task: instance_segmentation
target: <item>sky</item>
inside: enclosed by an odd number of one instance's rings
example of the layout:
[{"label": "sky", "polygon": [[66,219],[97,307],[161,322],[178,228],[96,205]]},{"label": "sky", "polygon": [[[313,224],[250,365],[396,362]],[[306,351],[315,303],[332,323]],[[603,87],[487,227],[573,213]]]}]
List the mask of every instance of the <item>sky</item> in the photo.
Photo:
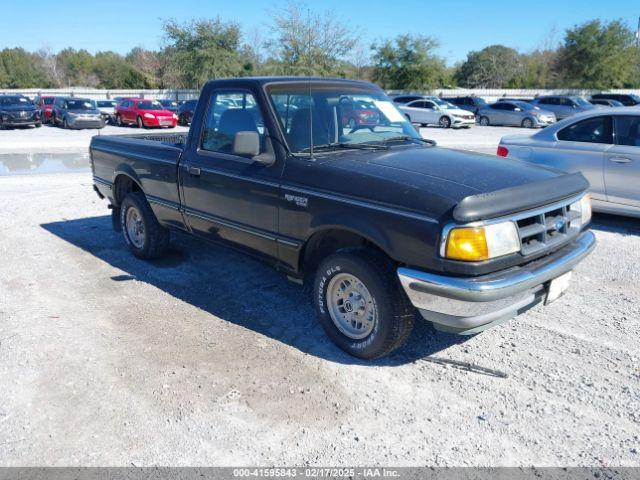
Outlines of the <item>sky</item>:
[{"label": "sky", "polygon": [[[352,28],[366,47],[377,40],[406,33],[434,36],[442,44],[438,51],[450,65],[465,59],[468,52],[499,43],[527,52],[542,46],[551,38],[558,42],[566,29],[592,19],[610,20],[621,19],[635,29],[640,15],[640,0],[532,0],[528,2],[515,0],[419,0],[310,0],[303,3],[314,11],[330,11],[344,24]],[[257,0],[83,0],[3,0],[0,5],[0,49],[7,47],[22,47],[31,51],[47,48],[55,52],[67,47],[84,48],[92,52],[108,50],[124,53],[137,46],[155,50],[162,44],[162,20],[173,19],[180,21],[220,16],[223,20],[239,22],[248,36],[259,32],[262,38],[268,37],[271,12],[286,5],[286,0],[261,1]]]}]

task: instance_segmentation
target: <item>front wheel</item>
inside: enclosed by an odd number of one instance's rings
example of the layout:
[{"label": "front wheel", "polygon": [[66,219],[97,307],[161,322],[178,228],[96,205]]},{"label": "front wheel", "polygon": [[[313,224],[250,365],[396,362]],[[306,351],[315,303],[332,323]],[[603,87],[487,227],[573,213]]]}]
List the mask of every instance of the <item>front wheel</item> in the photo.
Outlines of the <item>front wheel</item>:
[{"label": "front wheel", "polygon": [[141,129],[144,128],[146,128],[142,119],[139,115],[137,118],[137,127]]},{"label": "front wheel", "polygon": [[66,116],[63,120],[63,121],[62,125],[63,129],[69,129],[69,124],[67,119]]},{"label": "front wheel", "polygon": [[323,328],[332,341],[340,348],[353,356],[365,359],[379,358],[390,353],[402,345],[412,331],[414,319],[414,310],[403,291],[395,275],[393,267],[384,256],[374,251],[365,249],[345,249],[330,256],[321,263],[316,274],[314,286],[314,302],[319,320]]},{"label": "front wheel", "polygon": [[169,231],[160,225],[157,220],[143,193],[139,191],[129,193],[125,198],[120,208],[120,223],[124,238],[131,251],[136,257],[144,259],[153,259],[162,256],[166,251],[169,245],[170,235]]},{"label": "front wheel", "polygon": [[533,128],[533,123],[532,119],[528,118],[526,118],[522,120],[521,126],[524,128]]},{"label": "front wheel", "polygon": [[439,126],[442,128],[450,128],[451,126],[451,120],[450,118],[446,116],[442,116],[439,120]]},{"label": "front wheel", "polygon": [[489,118],[485,116],[482,116],[479,121],[480,125],[485,126],[489,126],[490,124]]}]

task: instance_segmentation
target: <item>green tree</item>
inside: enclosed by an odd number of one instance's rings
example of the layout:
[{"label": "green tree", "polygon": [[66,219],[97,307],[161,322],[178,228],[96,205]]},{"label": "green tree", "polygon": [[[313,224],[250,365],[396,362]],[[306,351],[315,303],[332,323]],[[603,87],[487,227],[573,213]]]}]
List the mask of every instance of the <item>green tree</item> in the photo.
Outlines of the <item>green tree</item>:
[{"label": "green tree", "polygon": [[517,87],[522,80],[524,70],[521,56],[516,50],[502,45],[492,45],[481,50],[468,53],[467,58],[456,71],[455,79],[459,86],[469,88],[510,88]]},{"label": "green tree", "polygon": [[99,86],[99,80],[94,71],[94,57],[86,49],[76,50],[72,48],[66,48],[58,53],[57,58],[58,67],[61,73],[62,84],[65,86],[72,86],[95,87]]},{"label": "green tree", "polygon": [[209,79],[242,75],[243,69],[239,54],[241,32],[238,23],[226,23],[217,18],[212,20],[197,20],[183,24],[178,23],[173,20],[166,21],[163,26],[166,44],[163,53],[167,66],[166,78],[173,86],[181,88],[199,88]]},{"label": "green tree", "polygon": [[266,68],[271,73],[291,75],[331,75],[344,76],[344,61],[354,48],[356,41],[351,29],[337,20],[335,15],[329,11],[322,14],[313,12],[299,4],[291,1],[285,8],[277,11],[272,17],[273,23],[271,29],[273,37],[266,45],[273,55],[267,62]]},{"label": "green tree", "polygon": [[638,62],[638,55],[634,45],[634,32],[621,21],[617,20],[605,24],[599,20],[593,20],[566,31],[564,41],[559,53],[559,63],[563,82],[566,87],[601,89],[619,88],[636,86],[640,84],[636,75]]},{"label": "green tree", "polygon": [[373,52],[372,59],[373,67],[371,73],[372,80],[387,89],[429,89],[446,85],[451,79],[444,60],[433,52],[439,45],[435,39],[429,36],[413,35],[401,35],[392,40],[387,40],[380,44],[374,44],[371,48]]},{"label": "green tree", "polygon": [[36,55],[21,48],[11,48],[0,51],[0,86],[7,88],[46,88],[52,85],[47,77]]},{"label": "green tree", "polygon": [[147,76],[132,65],[126,61],[124,57],[113,52],[98,52],[95,56],[93,62],[93,70],[99,81],[98,86],[106,89],[123,88],[132,89],[139,88],[152,88],[155,84]]}]

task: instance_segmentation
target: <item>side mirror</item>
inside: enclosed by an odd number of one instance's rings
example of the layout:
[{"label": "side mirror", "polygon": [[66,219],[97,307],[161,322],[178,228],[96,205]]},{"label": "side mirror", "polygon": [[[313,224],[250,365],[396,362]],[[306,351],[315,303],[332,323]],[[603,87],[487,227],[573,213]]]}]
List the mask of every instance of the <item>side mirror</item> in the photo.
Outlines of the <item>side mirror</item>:
[{"label": "side mirror", "polygon": [[232,151],[234,155],[248,157],[252,158],[260,154],[260,141],[259,134],[254,131],[240,131],[235,134],[234,138]]},{"label": "side mirror", "polygon": [[275,163],[275,157],[273,153],[266,152],[261,154],[260,151],[260,138],[258,133],[254,131],[240,131],[235,134],[233,143],[232,152],[235,155],[249,158],[254,162],[265,166],[269,166]]}]

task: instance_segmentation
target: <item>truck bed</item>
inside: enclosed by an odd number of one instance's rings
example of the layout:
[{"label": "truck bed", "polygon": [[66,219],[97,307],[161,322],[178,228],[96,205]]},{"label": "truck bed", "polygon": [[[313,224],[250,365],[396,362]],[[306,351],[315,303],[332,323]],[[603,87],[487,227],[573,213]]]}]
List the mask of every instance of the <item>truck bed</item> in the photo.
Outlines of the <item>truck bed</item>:
[{"label": "truck bed", "polygon": [[133,135],[101,135],[93,137],[90,145],[91,165],[92,171],[96,185],[105,190],[104,195],[111,197],[113,185],[119,175],[125,174],[139,184],[155,210],[154,200],[160,202],[168,208],[178,210],[180,203],[178,188],[178,163],[183,151],[187,137],[187,133],[144,133]]}]

